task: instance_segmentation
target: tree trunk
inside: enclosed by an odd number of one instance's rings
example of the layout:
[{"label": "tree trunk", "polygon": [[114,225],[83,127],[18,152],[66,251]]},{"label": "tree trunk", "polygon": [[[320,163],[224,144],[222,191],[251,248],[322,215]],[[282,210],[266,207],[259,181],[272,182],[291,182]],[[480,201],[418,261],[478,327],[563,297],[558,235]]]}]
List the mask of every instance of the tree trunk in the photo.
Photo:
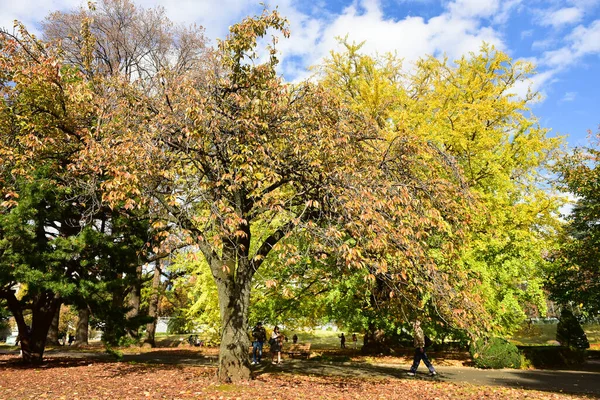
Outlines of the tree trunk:
[{"label": "tree trunk", "polygon": [[153,347],[155,347],[155,336],[158,312],[160,286],[161,270],[160,265],[160,261],[156,260],[152,284],[152,290],[149,301],[148,309],[148,313],[149,317],[153,318],[152,322],[148,323],[146,327],[147,335],[145,342],[150,344]]},{"label": "tree trunk", "polygon": [[[141,301],[141,293],[142,271],[142,265],[138,265],[136,268],[136,279],[134,283],[131,291],[128,298],[128,304],[130,308],[126,315],[127,320],[131,320],[137,318],[139,314],[140,305]],[[139,339],[139,333],[137,328],[138,324],[134,324],[136,327],[136,329],[128,329],[128,335],[135,339]]]},{"label": "tree trunk", "polygon": [[44,292],[40,294],[33,300],[32,315],[32,326],[30,327],[26,324],[23,315],[21,303],[11,290],[10,294],[5,292],[3,297],[7,300],[8,306],[17,324],[19,333],[23,362],[27,364],[38,364],[42,363],[47,334],[53,319],[61,302],[60,298],[49,292]]},{"label": "tree trunk", "polygon": [[57,346],[60,345],[59,340],[59,329],[60,309],[60,305],[57,309],[50,326],[48,331],[47,338],[47,342],[48,344]]},{"label": "tree trunk", "polygon": [[362,353],[367,354],[389,354],[391,351],[390,345],[386,335],[384,331],[376,328],[376,326],[372,323],[370,323],[364,337],[364,344],[361,350]]},{"label": "tree trunk", "polygon": [[248,347],[250,343],[247,332],[248,324],[248,313],[250,297],[251,277],[239,273],[244,268],[238,268],[238,276],[234,278],[232,273],[227,274],[225,279],[223,276],[216,280],[218,290],[220,311],[222,324],[221,343],[220,347],[218,379],[222,382],[237,382],[251,379]]},{"label": "tree trunk", "polygon": [[90,342],[88,341],[89,325],[89,320],[90,312],[87,307],[83,307],[78,310],[78,320],[76,328],[76,338],[75,345],[86,345]]},{"label": "tree trunk", "polygon": [[[121,338],[126,335],[126,330],[125,326],[126,320],[122,314],[117,315],[116,312],[112,314],[107,314],[108,317],[105,323],[103,335],[103,341],[108,344],[114,346],[118,345]],[[111,306],[113,310],[123,309],[125,298],[122,286],[114,289],[112,295]]]}]

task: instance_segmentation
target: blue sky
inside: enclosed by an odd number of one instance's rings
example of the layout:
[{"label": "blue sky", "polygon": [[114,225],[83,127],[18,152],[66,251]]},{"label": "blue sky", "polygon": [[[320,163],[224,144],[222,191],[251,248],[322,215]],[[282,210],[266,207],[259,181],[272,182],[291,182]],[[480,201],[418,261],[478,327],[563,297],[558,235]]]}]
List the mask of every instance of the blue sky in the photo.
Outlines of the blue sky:
[{"label": "blue sky", "polygon": [[[408,65],[426,54],[440,55],[445,54],[454,59],[470,51],[476,51],[483,41],[490,42],[516,59],[524,59],[536,63],[538,73],[530,82],[532,88],[543,94],[543,100],[532,107],[542,126],[552,129],[553,134],[568,135],[569,145],[585,145],[587,130],[597,131],[600,123],[600,0],[361,0],[351,1],[329,0],[298,1],[288,0],[263,1],[270,7],[277,6],[282,14],[288,17],[292,33],[291,39],[280,41],[279,48],[282,53],[282,73],[290,80],[300,79],[308,75],[306,68],[317,63],[337,46],[335,37],[349,35],[350,40],[361,41],[366,40],[365,51],[369,53],[395,51]],[[212,39],[225,36],[229,26],[247,15],[261,13],[259,1],[239,0],[141,0],[135,2],[144,7],[163,6],[171,20],[183,24],[196,23],[205,27],[207,36]],[[85,4],[79,0],[0,0],[0,26],[11,29],[14,18],[23,21],[33,32],[48,13],[55,10],[69,10]]]}]

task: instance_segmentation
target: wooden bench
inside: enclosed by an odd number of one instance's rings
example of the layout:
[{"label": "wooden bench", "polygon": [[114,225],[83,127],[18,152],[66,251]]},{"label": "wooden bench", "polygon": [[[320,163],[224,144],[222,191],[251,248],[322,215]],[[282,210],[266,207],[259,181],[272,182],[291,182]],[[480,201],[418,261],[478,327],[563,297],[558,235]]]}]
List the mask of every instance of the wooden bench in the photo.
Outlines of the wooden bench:
[{"label": "wooden bench", "polygon": [[291,357],[297,356],[309,358],[311,345],[310,343],[302,344],[298,343],[296,344],[284,345],[282,352],[289,355]]}]

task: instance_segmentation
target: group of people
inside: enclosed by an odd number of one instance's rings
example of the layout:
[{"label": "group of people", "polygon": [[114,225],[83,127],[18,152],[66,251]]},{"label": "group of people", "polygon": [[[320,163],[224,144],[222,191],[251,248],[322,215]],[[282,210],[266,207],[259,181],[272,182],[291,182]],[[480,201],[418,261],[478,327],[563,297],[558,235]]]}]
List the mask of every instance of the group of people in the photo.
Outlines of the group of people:
[{"label": "group of people", "polygon": [[199,339],[198,335],[190,335],[187,340],[190,345],[193,346],[197,347],[201,347],[204,343],[201,339]]},{"label": "group of people", "polygon": [[[252,331],[252,344],[253,348],[252,353],[252,360],[251,364],[254,365],[260,364],[263,352],[263,347],[267,337],[266,331],[261,322],[258,322],[254,327]],[[282,334],[278,326],[275,326],[268,342],[269,344],[269,350],[271,354],[271,360],[273,364],[282,364],[281,354],[284,340],[287,341],[287,337]],[[293,345],[298,342],[298,337],[295,333],[292,338]]]},{"label": "group of people", "polygon": [[[253,347],[252,354],[252,365],[256,365],[261,362],[263,351],[263,346],[267,336],[266,331],[261,322],[258,322],[252,330],[252,343]],[[284,337],[281,333],[279,327],[275,325],[270,339],[269,340],[270,351],[272,359],[272,363],[277,364],[281,364],[281,353]],[[296,339],[296,341],[298,336],[294,335]],[[277,361],[274,361],[276,357]]]},{"label": "group of people", "polygon": [[[429,371],[431,376],[436,376],[437,372],[429,360],[426,353],[426,341],[424,333],[420,325],[420,321],[416,320],[413,324],[414,333],[413,334],[415,351],[413,359],[413,363],[407,375],[415,376],[420,362],[423,361]],[[261,322],[258,322],[255,326],[252,331],[253,348],[252,353],[252,365],[256,365],[261,362],[263,346],[267,336],[266,331]],[[279,327],[275,325],[269,342],[272,364],[281,364],[281,354],[283,343],[285,337],[280,331]],[[345,344],[346,340],[344,333],[340,334],[341,348],[346,348]],[[357,345],[357,335],[353,332],[352,339],[355,349]],[[297,343],[298,337],[294,333],[293,340],[293,344]]]}]

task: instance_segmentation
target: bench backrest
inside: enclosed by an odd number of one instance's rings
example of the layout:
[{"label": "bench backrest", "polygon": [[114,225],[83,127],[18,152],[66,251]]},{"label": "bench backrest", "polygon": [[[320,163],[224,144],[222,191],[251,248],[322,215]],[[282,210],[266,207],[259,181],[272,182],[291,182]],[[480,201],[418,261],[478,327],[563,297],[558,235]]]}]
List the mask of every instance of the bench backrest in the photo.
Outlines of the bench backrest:
[{"label": "bench backrest", "polygon": [[310,350],[311,344],[312,343],[307,343],[305,344],[294,344],[288,345],[290,346],[286,348],[285,351],[292,352],[306,352]]}]

